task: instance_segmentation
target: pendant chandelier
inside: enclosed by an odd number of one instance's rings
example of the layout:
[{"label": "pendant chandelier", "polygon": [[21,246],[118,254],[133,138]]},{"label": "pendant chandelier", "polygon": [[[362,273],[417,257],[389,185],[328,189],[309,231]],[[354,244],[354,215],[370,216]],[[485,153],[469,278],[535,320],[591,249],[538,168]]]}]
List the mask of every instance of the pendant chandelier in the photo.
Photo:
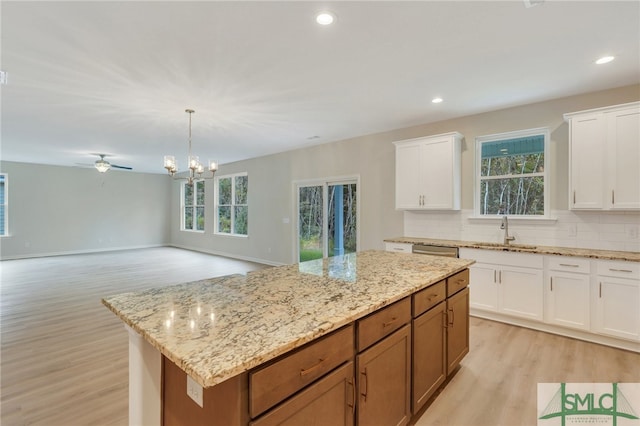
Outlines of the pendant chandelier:
[{"label": "pendant chandelier", "polygon": [[[203,179],[210,179],[214,177],[214,175],[218,168],[217,162],[213,160],[209,160],[208,171],[211,172],[211,176],[204,175],[204,167],[200,162],[198,156],[192,154],[192,115],[195,111],[192,109],[188,109],[184,110],[189,114],[188,154],[188,161],[189,177],[175,177],[178,179],[186,179],[191,187],[195,181]],[[164,155],[164,167],[168,172],[170,176],[174,176],[178,171],[175,156],[171,155]]]}]

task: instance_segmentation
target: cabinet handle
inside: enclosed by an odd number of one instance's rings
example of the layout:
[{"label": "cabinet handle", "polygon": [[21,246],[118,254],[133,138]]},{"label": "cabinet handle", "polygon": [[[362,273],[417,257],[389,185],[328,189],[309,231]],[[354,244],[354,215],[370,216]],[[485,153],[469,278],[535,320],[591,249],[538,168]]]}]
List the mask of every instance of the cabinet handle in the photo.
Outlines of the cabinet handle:
[{"label": "cabinet handle", "polygon": [[314,365],[306,369],[301,369],[300,372],[300,376],[304,376],[310,373],[319,368],[322,364],[327,358],[328,357],[323,357],[325,358],[319,358],[318,362]]},{"label": "cabinet handle", "polygon": [[367,368],[365,367],[364,371],[361,371],[360,373],[362,377],[361,384],[361,395],[364,399],[365,403],[366,402],[367,392]]},{"label": "cabinet handle", "polygon": [[347,403],[347,406],[351,408],[352,412],[352,414],[355,414],[356,398],[356,389],[353,377],[347,382],[349,386],[351,386],[352,391],[351,393],[352,397],[352,401],[351,404]]},{"label": "cabinet handle", "polygon": [[438,296],[438,294],[433,293],[435,294],[430,294],[427,298],[429,302],[433,300],[434,298]]},{"label": "cabinet handle", "polygon": [[442,316],[443,328],[446,329],[448,328],[448,317],[446,309],[445,311],[442,311]]},{"label": "cabinet handle", "polygon": [[550,291],[553,291],[553,277],[550,277]]},{"label": "cabinet handle", "polygon": [[559,266],[570,267],[579,267],[579,265],[575,264],[568,264],[560,263]]},{"label": "cabinet handle", "polygon": [[502,271],[500,270],[498,275],[499,279],[499,282],[501,285],[502,281]]},{"label": "cabinet handle", "polygon": [[395,322],[396,322],[398,318],[396,317],[392,317],[390,321],[386,322],[385,321],[382,325],[384,329],[385,328],[391,325]]},{"label": "cabinet handle", "polygon": [[622,269],[610,268],[608,269],[612,272],[622,272],[629,273],[633,272],[632,270]]},{"label": "cabinet handle", "polygon": [[449,323],[450,326],[453,326],[454,322],[454,310],[451,308],[447,310],[450,312],[451,312],[451,321]]},{"label": "cabinet handle", "polygon": [[599,298],[602,298],[602,282],[599,282]]},{"label": "cabinet handle", "polygon": [[576,200],[576,192],[574,189],[573,194],[573,203],[575,206]]},{"label": "cabinet handle", "polygon": [[610,191],[612,192],[611,201],[612,205],[616,203],[615,202],[614,190]]},{"label": "cabinet handle", "polygon": [[404,249],[403,248],[395,247],[394,250],[399,251],[403,251]]},{"label": "cabinet handle", "polygon": [[494,271],[494,283],[497,283],[496,276],[497,271],[495,269]]}]

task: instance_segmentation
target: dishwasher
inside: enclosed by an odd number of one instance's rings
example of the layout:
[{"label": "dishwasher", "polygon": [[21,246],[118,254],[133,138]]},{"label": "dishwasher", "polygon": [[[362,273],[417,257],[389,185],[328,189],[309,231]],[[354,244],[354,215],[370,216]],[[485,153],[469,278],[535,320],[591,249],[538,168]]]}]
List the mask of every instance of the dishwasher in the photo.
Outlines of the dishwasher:
[{"label": "dishwasher", "polygon": [[458,258],[459,256],[457,247],[441,246],[436,246],[420,244],[412,244],[412,252],[418,254],[423,254],[437,256],[451,257]]}]

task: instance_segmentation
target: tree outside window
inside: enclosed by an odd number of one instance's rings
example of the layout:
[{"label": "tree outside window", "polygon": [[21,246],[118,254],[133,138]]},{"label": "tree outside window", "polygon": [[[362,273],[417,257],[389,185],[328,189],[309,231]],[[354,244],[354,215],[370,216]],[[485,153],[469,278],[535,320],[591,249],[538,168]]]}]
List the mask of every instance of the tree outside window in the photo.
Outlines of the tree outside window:
[{"label": "tree outside window", "polygon": [[482,216],[495,215],[547,217],[548,209],[548,178],[547,174],[548,146],[549,133],[547,129],[533,129],[496,135],[483,136],[476,139],[477,174],[476,179],[476,214]]},{"label": "tree outside window", "polygon": [[217,197],[216,222],[216,233],[233,235],[248,236],[248,176],[245,172],[240,174],[221,176],[216,178]]},{"label": "tree outside window", "polygon": [[205,181],[194,181],[193,185],[189,185],[188,182],[183,183],[182,188],[183,198],[182,209],[183,207],[182,228],[184,230],[197,231],[204,231],[205,221],[204,209],[205,197]]}]

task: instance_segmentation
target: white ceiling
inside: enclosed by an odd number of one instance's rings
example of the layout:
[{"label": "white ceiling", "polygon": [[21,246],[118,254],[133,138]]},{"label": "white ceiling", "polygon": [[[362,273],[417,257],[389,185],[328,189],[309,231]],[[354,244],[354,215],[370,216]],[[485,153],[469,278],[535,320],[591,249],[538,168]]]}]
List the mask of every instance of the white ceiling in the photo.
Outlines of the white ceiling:
[{"label": "white ceiling", "polygon": [[[164,173],[162,155],[175,154],[182,170],[186,165],[188,116],[183,110],[193,107],[193,153],[225,163],[302,147],[565,96],[638,83],[640,79],[640,1],[548,1],[530,9],[520,0],[456,2],[417,1],[325,2],[243,2],[10,2],[1,1],[2,31],[1,69],[8,73],[8,84],[2,86],[2,160],[74,166],[96,160],[89,153],[107,153],[112,163],[133,166],[136,172]],[[326,28],[314,23],[315,13],[328,8],[337,15],[337,23]],[[607,53],[618,57],[610,64],[597,66],[592,61]],[[442,104],[430,103],[435,95],[445,98]]]}]

